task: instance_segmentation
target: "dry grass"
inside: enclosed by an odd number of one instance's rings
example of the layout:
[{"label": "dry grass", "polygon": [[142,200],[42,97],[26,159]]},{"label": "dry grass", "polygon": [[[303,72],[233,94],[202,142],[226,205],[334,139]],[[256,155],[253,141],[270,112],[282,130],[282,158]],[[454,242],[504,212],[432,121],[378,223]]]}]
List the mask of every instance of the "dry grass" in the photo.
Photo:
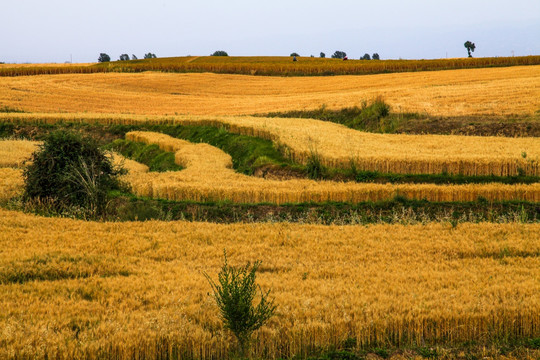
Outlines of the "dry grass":
[{"label": "dry grass", "polygon": [[147,73],[130,74],[126,73],[84,74],[3,78],[0,84],[0,105],[32,112],[79,112],[121,114],[170,115],[174,114],[219,115],[235,115],[317,108],[323,104],[331,108],[359,105],[361,101],[382,95],[395,111],[426,112],[432,115],[454,116],[496,114],[531,114],[540,109],[540,66],[520,67],[456,70],[359,76],[311,77],[257,77],[240,75]]},{"label": "dry grass", "polygon": [[260,258],[263,262],[258,278],[263,290],[272,288],[279,314],[258,333],[254,345],[255,355],[271,358],[294,355],[311,348],[337,345],[349,337],[356,337],[359,344],[429,345],[435,343],[455,344],[465,341],[487,341],[539,336],[540,306],[540,237],[540,225],[506,224],[463,224],[454,229],[444,224],[417,226],[384,225],[364,226],[304,226],[284,224],[250,225],[220,225],[180,222],[98,223],[37,217],[0,209],[0,303],[4,316],[0,317],[1,340],[0,357],[27,355],[33,358],[76,358],[82,354],[115,356],[116,360],[133,358],[135,354],[153,357],[176,346],[181,354],[198,358],[225,357],[232,344],[223,330],[203,272],[215,277],[222,263],[222,251],[227,248],[230,264],[237,265]]}]

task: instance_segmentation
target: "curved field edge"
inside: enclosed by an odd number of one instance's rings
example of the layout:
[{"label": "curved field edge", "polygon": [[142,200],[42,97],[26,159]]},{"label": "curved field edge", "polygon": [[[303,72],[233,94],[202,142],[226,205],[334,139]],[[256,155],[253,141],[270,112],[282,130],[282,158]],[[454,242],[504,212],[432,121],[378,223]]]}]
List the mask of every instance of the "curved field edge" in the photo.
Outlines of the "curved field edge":
[{"label": "curved field edge", "polygon": [[[126,125],[149,124],[171,124],[222,127],[231,132],[270,140],[283,149],[284,154],[296,162],[306,164],[316,154],[325,166],[336,168],[349,168],[352,162],[358,170],[405,174],[447,174],[512,176],[517,175],[540,175],[540,138],[512,138],[424,135],[403,135],[363,133],[340,125],[317,120],[247,117],[198,117],[192,116],[158,117],[63,114],[16,114],[0,114],[0,119],[9,122],[39,122],[52,124],[63,121]],[[314,138],[313,134],[324,134]],[[366,147],[370,150],[366,154]]]},{"label": "curved field edge", "polygon": [[[359,170],[353,162],[346,168],[329,168],[320,164],[318,156],[312,156],[306,165],[298,164],[285,156],[288,151],[284,146],[279,147],[271,141],[256,137],[231,133],[223,127],[188,125],[106,125],[78,123],[58,123],[51,125],[35,123],[31,124],[17,123],[0,123],[0,138],[11,138],[15,136],[30,139],[41,139],[46,133],[55,129],[62,129],[81,132],[100,139],[101,143],[114,142],[105,146],[111,148],[134,160],[141,154],[133,153],[134,149],[128,148],[140,146],[122,139],[126,132],[140,130],[164,133],[174,137],[197,143],[206,143],[219,148],[231,156],[234,170],[244,174],[268,178],[290,179],[295,178],[308,178],[324,180],[383,183],[421,183],[444,184],[489,183],[520,184],[531,184],[539,181],[540,177],[523,175],[511,176],[471,176],[444,174],[398,174]],[[174,170],[174,156],[166,155],[170,159],[166,167],[161,158],[157,159],[161,166],[170,170]],[[153,161],[145,155],[140,158],[144,161]],[[148,155],[152,154],[153,150],[148,149]],[[140,149],[137,152],[146,150]]]},{"label": "curved field edge", "polygon": [[304,180],[268,180],[239,174],[230,169],[232,165],[231,157],[220,150],[206,144],[195,144],[159,133],[149,132],[131,132],[126,135],[128,139],[149,144],[157,144],[161,149],[175,152],[175,162],[187,169],[179,172],[151,173],[144,171],[131,171],[123,177],[137,195],[171,200],[214,201],[232,201],[238,203],[276,203],[274,204],[330,201],[352,203],[386,200],[401,196],[411,199],[438,201],[471,201],[482,198],[492,201],[512,200],[539,201],[539,184],[525,185],[481,184],[454,185],[408,184],[399,185],[385,184],[362,184]]},{"label": "curved field edge", "polygon": [[[124,359],[138,355],[155,358],[160,350],[170,355],[171,350],[190,358],[227,358],[235,344],[223,328],[202,271],[215,276],[222,264],[222,251],[226,248],[232,266],[259,259],[263,261],[258,276],[263,291],[270,289],[279,307],[278,315],[256,334],[253,344],[253,356],[259,358],[285,358],[340,346],[348,339],[355,338],[353,348],[457,345],[469,341],[484,345],[515,343],[539,336],[540,290],[538,282],[540,245],[538,224],[460,224],[456,229],[443,224],[418,225],[328,226],[277,224],[258,225],[252,224],[221,225],[181,222],[99,223],[37,217],[0,209],[0,263],[35,264],[45,261],[45,265],[36,266],[32,281],[0,286],[0,302],[8,315],[0,319],[4,331],[0,356],[72,358],[92,353]],[[51,280],[39,276],[47,270],[48,261],[69,265],[73,269],[91,269],[83,278]],[[105,277],[93,272],[93,265],[106,269],[110,266],[110,273]],[[44,343],[41,329],[55,329]]]}]

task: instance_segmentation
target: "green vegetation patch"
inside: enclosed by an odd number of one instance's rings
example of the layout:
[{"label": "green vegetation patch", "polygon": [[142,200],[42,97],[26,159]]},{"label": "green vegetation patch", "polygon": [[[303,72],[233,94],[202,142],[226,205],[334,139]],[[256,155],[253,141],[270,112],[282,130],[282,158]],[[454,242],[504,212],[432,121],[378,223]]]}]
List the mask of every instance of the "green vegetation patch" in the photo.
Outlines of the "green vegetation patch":
[{"label": "green vegetation patch", "polygon": [[183,169],[183,167],[175,163],[175,157],[174,153],[161,150],[157,144],[149,144],[151,145],[121,139],[117,139],[105,147],[106,149],[120,153],[124,156],[148,166],[151,171],[159,172],[172,171],[179,171]]},{"label": "green vegetation patch", "polygon": [[414,224],[434,221],[447,222],[455,227],[464,222],[489,222],[502,223],[516,221],[526,223],[540,222],[540,204],[521,201],[488,202],[482,199],[471,202],[431,202],[423,200],[409,200],[399,196],[392,200],[373,202],[364,202],[355,204],[330,202],[318,203],[285,204],[279,205],[267,203],[259,204],[246,204],[227,202],[209,202],[175,201],[137,197],[133,195],[118,193],[110,208],[115,210],[108,215],[110,220],[119,221],[172,220],[205,221],[217,223],[256,222],[278,222],[332,224],[338,225],[384,223]]},{"label": "green vegetation patch", "polygon": [[160,132],[195,143],[206,143],[219,148],[230,155],[231,155],[234,169],[242,174],[253,175],[257,169],[268,166],[281,167],[288,167],[299,172],[303,170],[301,165],[296,165],[282,154],[271,141],[255,137],[230,133],[224,127],[198,126],[149,126],[148,130]]}]

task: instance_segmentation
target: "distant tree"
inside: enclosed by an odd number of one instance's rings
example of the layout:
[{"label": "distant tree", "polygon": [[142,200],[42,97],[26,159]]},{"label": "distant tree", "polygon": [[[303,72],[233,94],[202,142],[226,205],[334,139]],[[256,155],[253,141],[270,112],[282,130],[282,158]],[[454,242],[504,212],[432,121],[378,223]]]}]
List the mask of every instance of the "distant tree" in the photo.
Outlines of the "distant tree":
[{"label": "distant tree", "polygon": [[294,52],[290,54],[290,57],[299,57],[300,55],[298,53]]},{"label": "distant tree", "polygon": [[333,55],[330,57],[337,59],[342,59],[346,57],[348,55],[345,52],[341,51],[335,51]]},{"label": "distant tree", "polygon": [[136,55],[132,54],[132,58],[131,56],[132,60],[137,60],[138,59]]},{"label": "distant tree", "polygon": [[369,54],[367,53],[366,53],[359,59],[364,60],[371,60],[371,58]]},{"label": "distant tree", "polygon": [[144,59],[149,59],[156,58],[158,57],[154,54],[149,52],[150,53],[148,53],[144,55]]},{"label": "distant tree", "polygon": [[227,52],[222,50],[217,50],[219,51],[215,51],[212,55],[211,53],[211,56],[228,56],[228,53]]},{"label": "distant tree", "polygon": [[119,60],[122,61],[126,61],[130,60],[130,58],[128,54],[122,54],[121,56],[120,54]]},{"label": "distant tree", "polygon": [[323,52],[320,52],[320,58],[325,58],[326,56],[327,55]]},{"label": "distant tree", "polygon": [[312,58],[316,57],[314,55],[310,55],[311,59]]},{"label": "distant tree", "polygon": [[468,57],[471,57],[472,59],[472,55],[471,52],[474,52],[475,48],[475,44],[470,41],[466,41],[464,44],[464,47],[467,49],[468,53]]},{"label": "distant tree", "polygon": [[380,57],[378,53],[374,53],[372,56],[372,59],[375,60],[380,60]]},{"label": "distant tree", "polygon": [[111,59],[109,55],[105,53],[100,53],[100,55],[98,59],[98,62],[110,62]]}]

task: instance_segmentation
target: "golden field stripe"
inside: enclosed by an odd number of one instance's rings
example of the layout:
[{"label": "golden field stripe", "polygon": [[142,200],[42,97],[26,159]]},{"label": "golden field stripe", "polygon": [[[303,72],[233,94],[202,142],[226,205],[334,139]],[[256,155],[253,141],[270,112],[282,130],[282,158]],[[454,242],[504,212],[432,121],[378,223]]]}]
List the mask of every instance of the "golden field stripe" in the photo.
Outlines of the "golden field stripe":
[{"label": "golden field stripe", "polygon": [[[133,73],[112,73],[3,77],[0,81],[0,105],[31,112],[67,113],[95,113],[153,115],[164,116],[178,114],[205,115],[243,115],[320,108],[323,104],[329,109],[334,109],[359,105],[381,95],[394,112],[413,112],[438,116],[503,115],[531,115],[540,109],[540,65],[502,68],[490,68],[357,76],[305,77],[259,77],[240,75],[201,73],[180,74],[155,72]],[[89,71],[93,67],[83,67],[84,71]]]},{"label": "golden field stripe", "polygon": [[39,142],[30,141],[10,140],[0,140],[0,168],[5,167],[22,167],[26,161],[30,160],[30,155],[37,149]]},{"label": "golden field stripe", "polygon": [[[149,172],[147,166],[115,154],[113,159],[116,164],[122,164],[129,172],[124,177],[136,195],[180,201],[230,201],[240,203],[272,203],[276,204],[331,201],[356,203],[360,202],[386,200],[401,196],[411,199],[423,199],[440,202],[465,201],[475,201],[481,197],[491,201],[518,200],[540,202],[540,183],[528,185],[483,184],[451,185],[417,184],[378,184],[304,180],[292,180],[278,181],[243,175],[232,170],[231,156],[208,144],[195,144],[159,133],[147,132],[130,132],[125,136],[128,140],[158,145],[163,150],[175,153],[175,161],[186,168],[182,171],[161,173]],[[8,172],[2,180],[8,197],[13,197],[15,189],[22,191],[22,172]],[[22,149],[28,141],[12,141],[8,144],[14,148]],[[27,153],[18,150],[19,157],[29,157],[32,147],[27,147]],[[4,147],[4,142],[0,140],[0,149]]]},{"label": "golden field stripe", "polygon": [[314,152],[319,155],[323,164],[330,167],[347,168],[354,162],[359,170],[377,171],[385,173],[430,174],[461,174],[469,176],[485,175],[510,176],[521,174],[540,176],[540,138],[529,137],[521,138],[489,137],[446,135],[415,135],[377,134],[358,131],[333,123],[309,119],[266,118],[242,116],[223,116],[201,117],[194,116],[152,117],[130,115],[78,114],[0,114],[0,120],[14,123],[25,122],[55,123],[59,121],[82,123],[117,124],[163,124],[198,125],[224,127],[234,133],[259,137],[273,141],[285,154],[298,162],[305,164]]},{"label": "golden field stripe", "polygon": [[230,169],[231,163],[230,156],[218,149],[206,144],[194,144],[159,133],[137,131],[126,134],[128,140],[159,145],[162,150],[175,151],[175,161],[187,168],[179,172],[153,173],[139,174],[132,172],[126,177],[136,195],[173,200],[216,201],[226,200],[243,203],[262,203],[266,202],[280,204],[289,203],[335,201],[353,203],[391,199],[399,195],[412,199],[426,199],[430,201],[474,201],[481,197],[491,201],[512,200],[540,201],[540,183],[528,185],[480,184],[456,185],[409,184],[404,185],[344,183],[327,181],[295,180],[278,181],[252,177],[237,173]]}]

